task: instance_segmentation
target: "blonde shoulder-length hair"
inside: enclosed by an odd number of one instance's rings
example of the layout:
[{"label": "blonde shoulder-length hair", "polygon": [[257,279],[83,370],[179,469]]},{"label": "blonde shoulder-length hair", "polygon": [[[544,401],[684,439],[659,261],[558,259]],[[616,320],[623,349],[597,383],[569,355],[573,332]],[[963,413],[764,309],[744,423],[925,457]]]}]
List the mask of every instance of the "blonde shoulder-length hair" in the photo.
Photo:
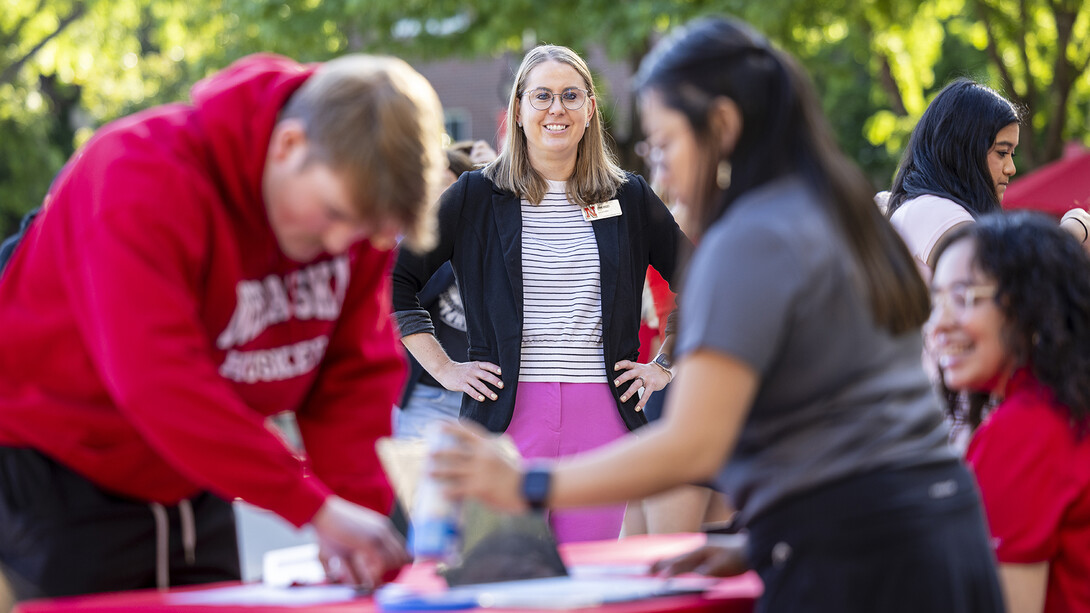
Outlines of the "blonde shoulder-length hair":
[{"label": "blonde shoulder-length hair", "polygon": [[[542,45],[531,50],[525,55],[512,86],[507,114],[505,143],[500,155],[484,169],[484,175],[502,189],[509,191],[535,204],[541,203],[547,190],[547,180],[530,164],[525,133],[517,124],[519,96],[523,93],[528,74],[537,66],[547,61],[557,61],[571,66],[582,77],[591,96],[598,97],[588,66],[580,56],[566,46]],[[572,202],[581,205],[596,203],[611,199],[626,180],[625,172],[618,166],[615,155],[607,146],[602,126],[600,109],[596,107],[589,124],[578,146],[575,168],[567,183],[568,196]]]}]

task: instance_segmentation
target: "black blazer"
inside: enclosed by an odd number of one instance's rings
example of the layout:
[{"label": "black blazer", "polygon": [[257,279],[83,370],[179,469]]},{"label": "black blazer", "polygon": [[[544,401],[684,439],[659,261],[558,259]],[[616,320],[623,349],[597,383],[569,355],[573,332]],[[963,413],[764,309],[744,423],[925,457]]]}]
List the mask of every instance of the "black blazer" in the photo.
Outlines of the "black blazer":
[{"label": "black blazer", "polygon": [[[470,361],[487,361],[500,365],[504,389],[494,389],[499,399],[479,401],[464,394],[460,416],[479,422],[493,432],[505,432],[512,417],[519,372],[523,316],[521,199],[512,193],[501,190],[477,171],[463,173],[440,199],[438,244],[431,252],[420,255],[401,249],[393,273],[393,309],[403,336],[432,330],[430,318],[416,296],[443,262],[451,261],[465,309]],[[621,404],[613,379],[619,374],[613,367],[621,359],[634,360],[638,357],[642,294],[648,265],[652,265],[677,292],[679,250],[687,241],[669,211],[641,176],[629,173],[616,195],[623,214],[592,222],[599,251],[605,368],[621,416],[630,430],[646,423],[645,416],[635,411],[636,396]]]}]

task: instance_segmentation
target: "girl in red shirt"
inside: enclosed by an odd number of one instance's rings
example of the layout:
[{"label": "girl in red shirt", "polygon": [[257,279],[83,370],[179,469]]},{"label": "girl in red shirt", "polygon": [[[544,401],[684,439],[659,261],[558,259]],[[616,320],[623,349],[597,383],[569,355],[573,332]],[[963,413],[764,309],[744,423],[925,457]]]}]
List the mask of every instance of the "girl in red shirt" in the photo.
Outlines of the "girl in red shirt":
[{"label": "girl in red shirt", "polygon": [[992,215],[956,233],[939,253],[932,285],[933,310],[929,331],[946,388],[955,393],[988,395],[997,406],[977,425],[967,455],[981,490],[1009,611],[1057,612],[1090,611],[1090,453],[1090,437],[1086,436],[1090,415],[1090,260],[1076,241],[1043,216],[1021,213],[1008,216]]}]

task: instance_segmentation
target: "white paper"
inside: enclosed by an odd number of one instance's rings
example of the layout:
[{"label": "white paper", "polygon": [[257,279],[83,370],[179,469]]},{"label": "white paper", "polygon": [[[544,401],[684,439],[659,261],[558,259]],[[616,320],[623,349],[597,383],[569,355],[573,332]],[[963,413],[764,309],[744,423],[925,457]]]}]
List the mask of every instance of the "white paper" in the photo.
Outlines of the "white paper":
[{"label": "white paper", "polygon": [[273,587],[285,587],[293,585],[304,585],[324,583],[326,579],[325,571],[318,558],[318,544],[309,544],[269,551],[264,555],[262,580],[265,585]]}]

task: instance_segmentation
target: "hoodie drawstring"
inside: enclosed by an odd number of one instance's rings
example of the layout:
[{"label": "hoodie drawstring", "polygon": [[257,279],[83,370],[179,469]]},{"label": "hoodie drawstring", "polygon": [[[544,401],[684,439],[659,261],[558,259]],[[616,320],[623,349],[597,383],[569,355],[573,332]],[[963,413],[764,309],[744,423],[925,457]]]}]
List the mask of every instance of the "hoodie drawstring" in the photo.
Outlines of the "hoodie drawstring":
[{"label": "hoodie drawstring", "polygon": [[191,565],[195,564],[196,533],[194,513],[189,499],[184,499],[179,504],[179,509],[182,541],[185,559],[187,564]]},{"label": "hoodie drawstring", "polygon": [[156,584],[159,590],[166,590],[169,586],[169,523],[166,511],[162,504],[153,502],[149,505],[155,520],[156,538]]},{"label": "hoodie drawstring", "polygon": [[[156,540],[156,584],[159,590],[169,589],[169,534],[170,530],[169,517],[166,509],[162,504],[153,502],[149,504],[155,522]],[[184,499],[178,505],[182,542],[185,559],[187,564],[191,565],[195,564],[196,534],[195,517],[190,500]]]}]

